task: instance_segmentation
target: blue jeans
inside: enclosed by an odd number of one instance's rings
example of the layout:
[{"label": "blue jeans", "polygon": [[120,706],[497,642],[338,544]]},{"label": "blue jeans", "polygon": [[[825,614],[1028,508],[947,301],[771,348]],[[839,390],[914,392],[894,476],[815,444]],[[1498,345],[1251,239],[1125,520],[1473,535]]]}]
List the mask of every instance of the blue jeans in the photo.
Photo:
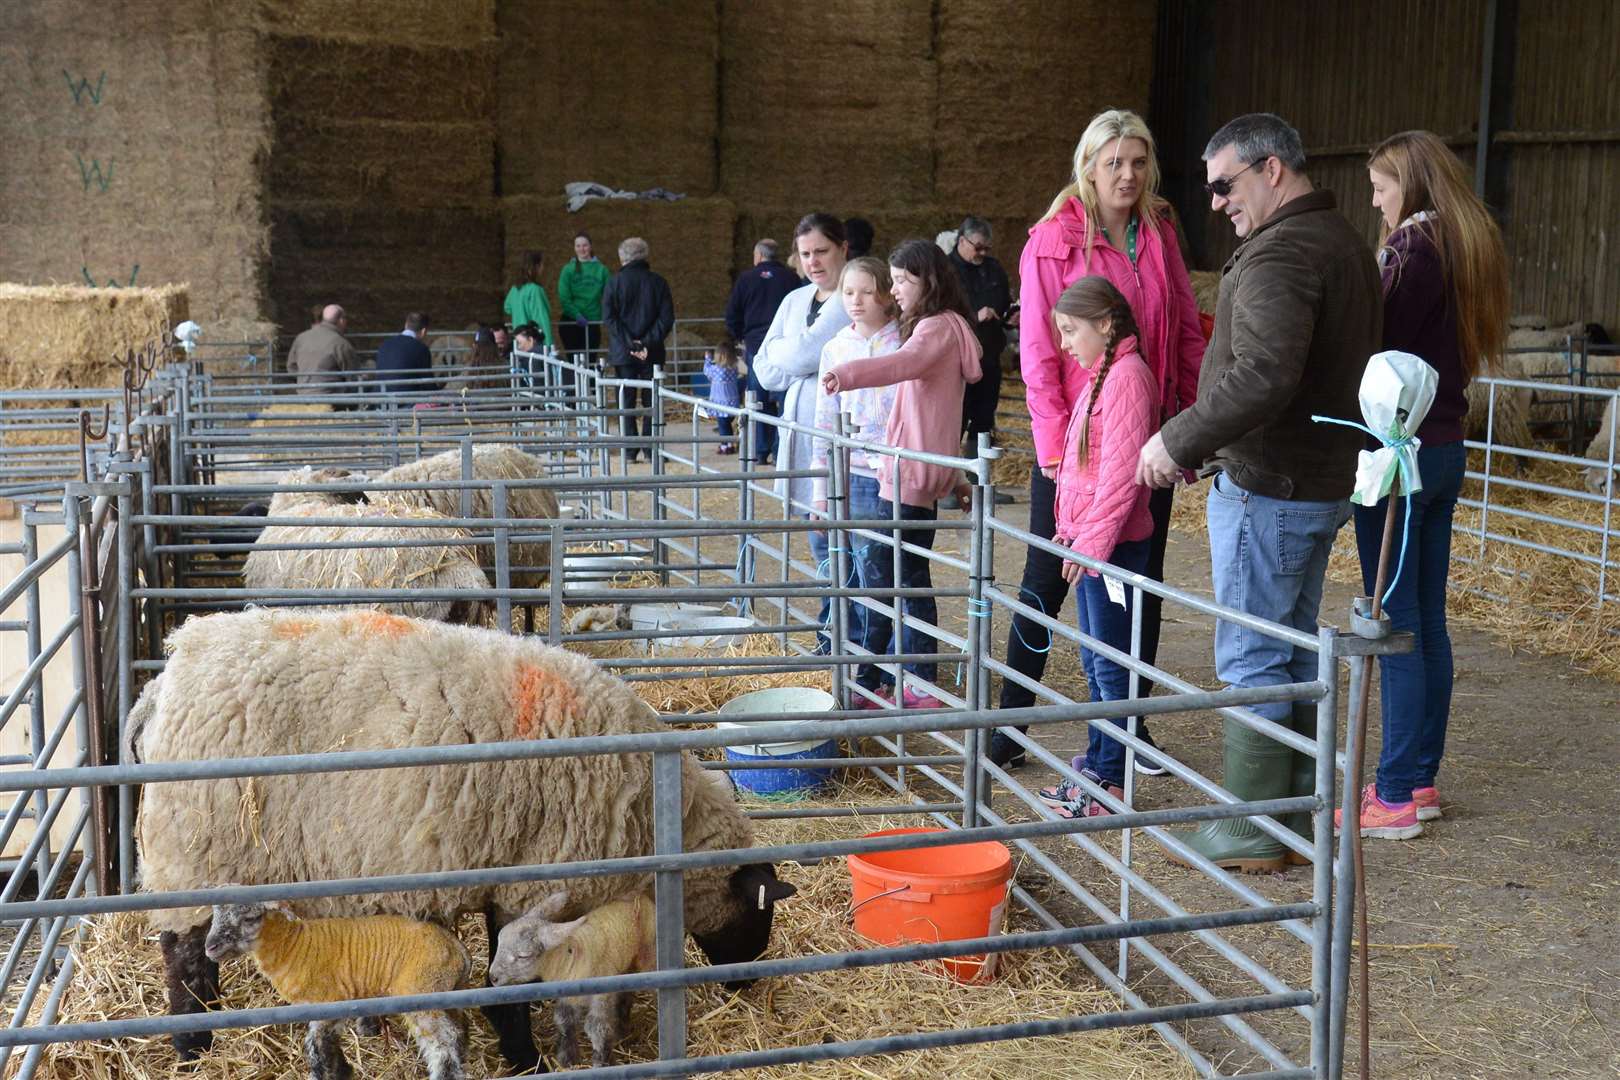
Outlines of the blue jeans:
[{"label": "blue jeans", "polygon": [[[1084,575],[1075,586],[1078,625],[1081,631],[1124,653],[1130,654],[1132,613],[1135,601],[1132,589],[1125,588],[1125,607],[1110,600],[1104,578]],[[1093,702],[1120,700],[1129,697],[1129,669],[1096,653],[1091,648],[1081,647],[1081,657]],[[1124,745],[1093,726],[1089,728],[1085,766],[1094,772],[1107,784],[1123,786],[1126,752]],[[1146,574],[1152,549],[1151,539],[1118,543],[1106,561],[1123,569],[1140,574]],[[1126,717],[1114,717],[1108,721],[1122,729],[1126,727]]]},{"label": "blue jeans", "polygon": [[[870,594],[894,589],[893,546],[868,537],[855,539],[855,559],[861,588]],[[870,477],[850,476],[852,519],[892,518],[894,504],[878,496],[878,482]],[[862,646],[875,655],[890,653],[893,640],[893,621],[888,615],[866,608]],[[927,558],[907,552],[901,552],[900,588],[931,588],[931,564]],[[932,624],[937,622],[937,606],[933,597],[898,600],[893,597],[873,596],[885,604],[899,604],[904,613]],[[939,650],[934,638],[923,631],[906,624],[900,637],[900,651],[907,653],[932,653]],[[857,681],[869,690],[893,682],[888,672],[869,665],[857,671]],[[935,534],[933,529],[906,529],[899,533],[902,542],[932,550]],[[924,508],[901,503],[902,520],[934,520],[934,507]],[[906,663],[903,669],[933,683],[937,677],[936,663]]]},{"label": "blue jeans", "polygon": [[[1411,801],[1413,788],[1433,786],[1444,749],[1453,679],[1453,659],[1445,608],[1454,512],[1466,467],[1466,450],[1461,442],[1419,448],[1418,463],[1423,489],[1412,496],[1405,561],[1385,609],[1395,629],[1414,633],[1414,652],[1380,658],[1383,741],[1376,782],[1379,796],[1392,804]],[[1373,508],[1356,507],[1353,517],[1366,591],[1373,591],[1387,506],[1383,501]],[[1406,518],[1406,499],[1397,497],[1395,527],[1400,530]],[[1399,559],[1400,538],[1397,532],[1390,559]]]},{"label": "blue jeans", "polygon": [[[812,557],[818,568],[827,567],[826,571],[817,575],[822,579],[831,582],[833,575],[833,567],[829,553],[829,534],[824,531],[811,531],[809,535],[809,545]],[[866,609],[857,604],[847,603],[846,609],[847,640],[858,643],[863,640]],[[852,551],[847,556],[847,574],[844,586],[853,589],[859,580],[855,557]],[[823,598],[819,611],[818,625],[823,628],[830,627],[832,612],[832,598]],[[824,629],[818,632],[818,651],[824,654],[831,654],[832,646],[830,630]]]},{"label": "blue jeans", "polygon": [[[766,391],[759,382],[750,356],[749,369],[745,384],[746,390],[755,393],[759,411],[772,416],[780,416],[784,392]],[[777,447],[779,429],[773,425],[750,422],[752,427],[753,451],[756,461],[774,457]]]},{"label": "blue jeans", "polygon": [[[1335,535],[1348,518],[1349,501],[1303,501],[1278,499],[1247,492],[1221,472],[1213,481],[1207,505],[1212,577],[1217,603],[1314,636],[1318,631],[1317,617],[1322,596],[1325,572]],[[1229,686],[1252,688],[1316,680],[1317,653],[1219,619],[1215,630],[1214,653],[1217,677]],[[1293,707],[1287,702],[1252,706],[1255,712],[1286,727]]]}]

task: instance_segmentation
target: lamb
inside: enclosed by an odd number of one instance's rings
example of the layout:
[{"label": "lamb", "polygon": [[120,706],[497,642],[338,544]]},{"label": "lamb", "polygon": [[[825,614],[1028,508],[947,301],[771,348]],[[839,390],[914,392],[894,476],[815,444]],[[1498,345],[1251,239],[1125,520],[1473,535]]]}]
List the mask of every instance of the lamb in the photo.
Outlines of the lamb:
[{"label": "lamb", "polygon": [[[315,492],[277,492],[268,506],[268,517],[354,519],[354,526],[269,526],[260,533],[244,563],[244,584],[249,588],[313,589],[350,588],[489,589],[489,583],[471,547],[457,542],[472,537],[466,530],[402,525],[365,525],[364,520],[391,519],[444,520],[433,510],[402,505],[381,507],[339,501],[343,493]],[[452,622],[479,623],[486,618],[488,602],[474,599],[377,602],[363,608]],[[289,549],[272,549],[270,545],[371,542],[390,539],[435,542],[426,546]],[[283,476],[283,484],[305,484],[335,478],[332,470],[301,469]]]},{"label": "lamb", "polygon": [[[215,905],[204,951],[211,962],[249,953],[280,996],[294,1004],[319,1003],[363,998],[446,992],[467,987],[472,961],[458,937],[444,926],[388,915],[310,920],[297,920],[283,902]],[[432,1080],[462,1080],[466,1027],[443,1010],[407,1013],[406,1021]],[[311,1021],[304,1047],[311,1080],[352,1077],[352,1069],[340,1046],[342,1020]]]},{"label": "lamb", "polygon": [[[503,445],[478,445],[473,448],[472,475],[476,480],[541,480],[548,475],[544,461],[515,447]],[[453,450],[387,470],[375,478],[376,483],[425,483],[461,480],[462,474],[461,451]],[[460,489],[431,488],[412,491],[368,491],[367,500],[374,505],[402,505],[426,507],[448,517],[462,517]],[[551,560],[549,536],[510,545],[513,587],[537,588],[548,575]],[[534,519],[556,519],[560,513],[555,493],[543,487],[510,488],[507,499],[507,516]],[[493,518],[493,492],[485,488],[473,491],[470,517]],[[478,547],[479,564],[493,575],[495,552],[493,544]]]},{"label": "lamb", "polygon": [[[500,931],[498,948],[489,966],[491,984],[500,985],[539,981],[569,981],[651,970],[656,966],[654,905],[648,894],[640,893],[602,906],[571,922],[553,922],[540,910],[509,923]],[[592,1048],[592,1067],[611,1065],[613,1045],[623,1036],[631,1000],[628,992],[558,999],[554,1008],[559,1036],[558,1063],[568,1068],[578,1063],[578,1035],[582,1020]]]},{"label": "lamb", "polygon": [[[166,670],[143,690],[125,725],[131,758],[154,762],[655,732],[663,725],[628,685],[581,657],[529,638],[372,612],[252,609],[192,618],[168,637]],[[651,754],[630,753],[411,769],[154,784],[144,789],[137,824],[142,887],[149,891],[207,888],[229,880],[258,884],[639,856],[653,851]],[[699,947],[717,964],[756,959],[768,944],[775,903],[796,891],[764,863],[689,871],[685,876],[688,925]],[[450,923],[463,912],[484,912],[493,944],[506,921],[546,905],[561,883],[529,882],[299,901],[302,917],[391,914]],[[217,998],[217,970],[203,955],[206,907],[153,912],[170,980],[171,1012],[195,1012]],[[753,827],[721,784],[706,779],[694,757],[682,755],[682,832],[687,851],[751,847]],[[573,879],[561,917],[573,917],[647,886],[644,874]],[[537,1060],[525,1008],[486,1008],[508,1062],[530,1068]],[[181,1056],[193,1056],[210,1041],[205,1035],[176,1037]]]}]

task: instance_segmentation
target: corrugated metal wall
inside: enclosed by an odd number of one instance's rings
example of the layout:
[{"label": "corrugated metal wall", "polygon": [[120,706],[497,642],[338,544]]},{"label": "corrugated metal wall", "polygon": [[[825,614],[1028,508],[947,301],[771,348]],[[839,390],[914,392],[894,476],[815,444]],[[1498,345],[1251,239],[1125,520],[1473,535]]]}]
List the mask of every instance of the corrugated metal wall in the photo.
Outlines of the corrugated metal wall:
[{"label": "corrugated metal wall", "polygon": [[[1487,0],[1388,0],[1342,5],[1263,0],[1218,5],[1192,0],[1161,0],[1152,121],[1167,159],[1167,192],[1187,223],[1190,247],[1199,266],[1217,270],[1236,244],[1227,221],[1209,211],[1199,154],[1208,135],[1225,120],[1252,110],[1277,112],[1301,130],[1316,185],[1335,191],[1344,210],[1374,242],[1379,234],[1364,165],[1369,146],[1393,132],[1423,127],[1445,137],[1473,171],[1479,116]],[[1620,4],[1607,0],[1504,3],[1497,12],[1508,47],[1505,69],[1495,72],[1507,125],[1493,133],[1492,191],[1502,194],[1497,210],[1514,264],[1515,310],[1542,313],[1557,321],[1594,320],[1620,332],[1620,281],[1615,234],[1620,228]]]}]

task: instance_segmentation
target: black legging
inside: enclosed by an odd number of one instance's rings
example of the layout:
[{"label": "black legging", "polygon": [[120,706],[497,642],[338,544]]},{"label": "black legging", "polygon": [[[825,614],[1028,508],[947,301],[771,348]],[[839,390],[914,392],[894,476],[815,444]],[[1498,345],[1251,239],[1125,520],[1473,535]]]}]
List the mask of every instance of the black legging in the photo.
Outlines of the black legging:
[{"label": "black legging", "polygon": [[[650,409],[653,403],[651,387],[626,386],[618,389],[622,394],[622,408],[626,410],[639,409]],[[617,378],[624,379],[649,380],[652,376],[651,366],[632,365],[616,367]],[[637,434],[637,417],[624,415],[620,420],[621,435],[634,438]],[[652,418],[649,412],[640,417],[640,435],[646,437],[652,436]],[[643,452],[651,459],[652,449],[649,445],[631,449],[631,453]]]},{"label": "black legging", "polygon": [[[1019,597],[1022,602],[1056,619],[1071,588],[1061,577],[1062,560],[1046,551],[1028,548]],[[1007,646],[1007,665],[1037,683],[1043,675],[1049,650],[1034,651],[1054,640],[1045,628],[1020,615],[1015,615]],[[1030,533],[1049,541],[1055,534],[1055,482],[1046,478],[1038,466],[1032,468],[1030,491]],[[1173,489],[1167,488],[1153,491],[1149,505],[1154,524],[1147,575],[1157,582],[1163,579]],[[1155,663],[1160,634],[1161,598],[1143,593],[1141,658],[1150,664]],[[1036,703],[1034,693],[1010,679],[1004,679],[999,701],[1001,708],[1031,707]],[[1151,694],[1154,684],[1144,677],[1141,682],[1141,696]],[[1138,728],[1143,732],[1148,728],[1144,717]]]}]

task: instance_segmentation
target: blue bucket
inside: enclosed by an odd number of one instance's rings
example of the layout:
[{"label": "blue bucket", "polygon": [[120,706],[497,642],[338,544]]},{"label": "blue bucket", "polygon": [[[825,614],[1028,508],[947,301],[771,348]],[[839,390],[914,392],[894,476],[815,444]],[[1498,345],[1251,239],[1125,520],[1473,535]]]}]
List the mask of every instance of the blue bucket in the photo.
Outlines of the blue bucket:
[{"label": "blue bucket", "polygon": [[[785,720],[800,714],[805,718],[836,708],[836,701],[824,691],[807,687],[779,687],[745,694],[726,703],[718,712],[725,714],[781,714]],[[833,781],[833,767],[799,768],[731,769],[731,776],[739,789],[767,798],[801,798]],[[738,762],[828,758],[839,756],[837,740],[829,739],[818,743],[809,740],[741,743],[723,748],[726,759]],[[747,727],[721,722],[717,727]],[[750,728],[756,732],[765,725]]]}]

